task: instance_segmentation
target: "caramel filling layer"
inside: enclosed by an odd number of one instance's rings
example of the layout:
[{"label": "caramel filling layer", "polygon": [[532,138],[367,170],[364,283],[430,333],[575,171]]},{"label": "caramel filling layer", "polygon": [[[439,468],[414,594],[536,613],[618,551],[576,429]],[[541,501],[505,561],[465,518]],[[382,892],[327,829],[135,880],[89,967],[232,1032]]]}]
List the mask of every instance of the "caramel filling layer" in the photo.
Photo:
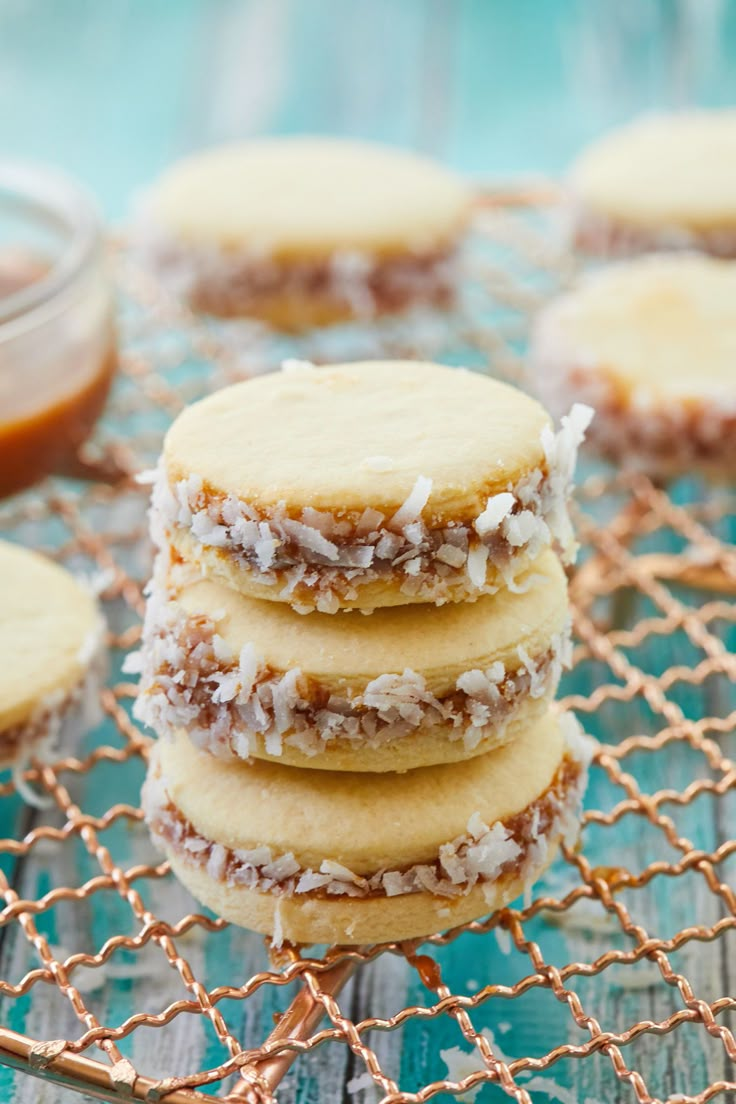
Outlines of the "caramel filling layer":
[{"label": "caramel filling layer", "polygon": [[276,299],[315,300],[330,303],[338,314],[360,319],[402,310],[414,304],[449,305],[458,282],[458,249],[453,245],[422,252],[407,251],[393,256],[378,256],[355,251],[340,251],[324,258],[284,260],[252,252],[183,245],[169,238],[153,234],[143,247],[149,261],[165,281],[197,309],[220,316],[257,313]]}]

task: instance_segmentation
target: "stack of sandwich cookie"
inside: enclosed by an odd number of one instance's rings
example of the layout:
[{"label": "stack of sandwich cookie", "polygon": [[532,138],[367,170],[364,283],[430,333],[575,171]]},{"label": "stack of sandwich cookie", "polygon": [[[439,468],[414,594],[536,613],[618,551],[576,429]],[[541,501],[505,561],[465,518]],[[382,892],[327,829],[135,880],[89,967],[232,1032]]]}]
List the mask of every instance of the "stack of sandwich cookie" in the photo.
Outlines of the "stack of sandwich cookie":
[{"label": "stack of sandwich cookie", "polygon": [[572,717],[553,718],[547,710],[570,651],[565,576],[556,554],[575,555],[567,506],[577,447],[591,412],[577,407],[556,435],[539,404],[513,389],[467,372],[428,364],[397,362],[297,369],[227,389],[184,412],[167,436],[154,487],[150,521],[159,552],[149,592],[141,651],[133,662],[143,675],[135,713],[162,737],[153,754],[143,800],[148,822],[183,883],[226,918],[292,941],[362,942],[419,936],[481,914],[511,899],[544,868],[561,840],[573,836],[587,767],[585,743]]}]

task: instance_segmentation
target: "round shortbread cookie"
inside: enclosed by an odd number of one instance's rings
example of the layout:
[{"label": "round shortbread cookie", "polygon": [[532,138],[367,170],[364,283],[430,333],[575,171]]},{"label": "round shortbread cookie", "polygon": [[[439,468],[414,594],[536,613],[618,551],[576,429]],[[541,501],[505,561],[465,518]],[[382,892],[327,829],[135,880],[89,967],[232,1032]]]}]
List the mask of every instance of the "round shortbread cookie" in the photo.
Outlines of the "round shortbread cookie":
[{"label": "round shortbread cookie", "polygon": [[64,724],[85,709],[98,686],[100,659],[104,626],[95,599],[69,572],[39,554],[13,544],[0,541],[0,575],[3,595],[0,625],[0,762],[6,764],[19,758],[41,740],[59,735]]},{"label": "round shortbread cookie", "polygon": [[286,329],[401,309],[416,301],[441,301],[450,292],[453,280],[452,253],[470,218],[472,195],[469,185],[440,165],[409,152],[340,138],[288,137],[233,144],[197,153],[171,166],[148,193],[141,222],[141,235],[156,266],[196,307],[222,315],[251,314]]},{"label": "round shortbread cookie", "polygon": [[511,744],[473,760],[382,776],[310,771],[259,761],[252,764],[224,762],[197,750],[183,732],[154,747],[142,801],[151,832],[173,862],[178,876],[199,898],[233,922],[297,942],[378,942],[416,937],[462,922],[504,904],[534,880],[549,862],[558,843],[576,838],[590,749],[574,718],[546,716]]},{"label": "round shortbread cookie", "polygon": [[584,277],[577,288],[548,305],[537,318],[531,342],[530,368],[536,390],[551,409],[564,409],[572,396],[595,405],[596,416],[588,435],[591,445],[620,464],[660,473],[697,469],[731,475],[736,464],[736,389],[733,378],[736,349],[736,270],[731,263],[693,254],[664,254],[623,262]]},{"label": "round shortbread cookie", "polygon": [[199,579],[183,564],[157,570],[150,587],[139,665],[142,676],[135,716],[163,736],[183,726],[198,745],[220,756],[271,758],[291,765],[334,770],[367,771],[402,770],[475,756],[511,740],[546,709],[571,652],[566,580],[556,555],[547,550],[519,580],[520,594],[505,590],[472,603],[387,608],[368,617],[315,614],[304,618],[286,605],[251,599],[211,580]]},{"label": "round shortbread cookie", "polygon": [[575,203],[575,235],[578,246],[593,252],[615,254],[657,249],[696,247],[721,256],[736,256],[736,110],[729,109],[646,116],[604,136],[585,150],[572,169],[571,185]]},{"label": "round shortbread cookie", "polygon": [[159,544],[170,543],[182,559],[251,596],[290,603],[304,612],[465,600],[508,584],[554,539],[569,557],[575,549],[567,508],[576,452],[590,413],[579,407],[555,437],[543,407],[517,389],[471,372],[427,363],[402,361],[347,364],[321,368],[298,364],[285,371],[231,386],[184,410],[168,432],[153,498],[152,530]]}]

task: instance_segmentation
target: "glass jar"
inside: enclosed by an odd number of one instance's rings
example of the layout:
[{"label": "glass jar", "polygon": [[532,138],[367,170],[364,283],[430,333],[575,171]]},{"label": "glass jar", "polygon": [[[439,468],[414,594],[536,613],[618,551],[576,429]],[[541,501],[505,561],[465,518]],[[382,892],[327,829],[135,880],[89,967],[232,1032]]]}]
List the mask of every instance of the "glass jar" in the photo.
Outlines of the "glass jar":
[{"label": "glass jar", "polygon": [[81,444],[86,440],[101,412],[117,365],[112,287],[106,267],[101,222],[94,202],[74,181],[51,169],[13,162],[0,162],[0,497],[21,489],[49,472],[74,473]]}]

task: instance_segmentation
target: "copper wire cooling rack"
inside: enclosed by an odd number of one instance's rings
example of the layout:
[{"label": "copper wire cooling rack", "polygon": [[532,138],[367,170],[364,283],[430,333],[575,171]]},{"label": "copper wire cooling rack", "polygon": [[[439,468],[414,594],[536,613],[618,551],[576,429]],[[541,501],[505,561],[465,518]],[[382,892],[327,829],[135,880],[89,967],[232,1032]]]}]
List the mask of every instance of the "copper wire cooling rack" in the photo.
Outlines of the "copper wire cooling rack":
[{"label": "copper wire cooling rack", "polygon": [[[120,660],[138,638],[150,552],[145,533],[146,494],[131,477],[154,460],[164,428],[185,402],[224,383],[271,366],[285,354],[325,359],[382,352],[434,356],[516,378],[530,311],[574,273],[549,196],[511,191],[481,207],[461,303],[451,317],[385,323],[370,332],[350,326],[300,340],[270,337],[254,325],[200,322],[172,303],[132,264],[123,245],[113,249],[122,298],[123,365],[111,409],[86,459],[89,482],[54,481],[1,507],[2,531],[98,579],[110,629],[112,677],[100,700],[105,719],[72,755],[28,767],[23,780],[50,803],[40,812],[21,803],[12,780],[0,784],[2,922],[0,952],[0,1062],[104,1100],[271,1102],[278,1101],[370,1101],[408,1104],[484,1086],[482,1099],[592,1101],[705,1101],[734,1092],[733,986],[728,980],[736,926],[734,762],[736,608],[727,598],[736,591],[736,502],[727,489],[710,490],[691,478],[665,489],[645,478],[585,469],[579,496],[580,565],[571,582],[577,649],[561,693],[599,741],[579,851],[565,853],[528,902],[422,943],[308,953],[292,947],[270,954],[263,940],[202,914],[151,848],[137,804],[149,739],[129,720],[134,686],[120,674]],[[28,1078],[17,1080],[15,1100],[36,1100]]]}]

